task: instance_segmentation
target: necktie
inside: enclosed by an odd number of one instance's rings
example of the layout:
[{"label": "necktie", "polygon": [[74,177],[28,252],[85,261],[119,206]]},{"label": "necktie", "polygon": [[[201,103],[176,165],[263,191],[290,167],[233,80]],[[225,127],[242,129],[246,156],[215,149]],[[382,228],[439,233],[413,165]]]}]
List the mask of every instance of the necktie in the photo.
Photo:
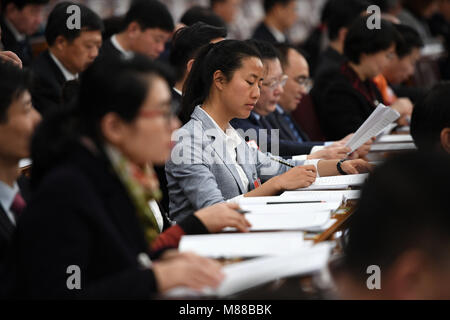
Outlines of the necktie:
[{"label": "necktie", "polygon": [[298,132],[296,128],[289,115],[287,114],[283,114],[283,117],[288,125],[292,133],[297,141],[298,142],[303,142],[303,140],[299,133]]},{"label": "necktie", "polygon": [[17,220],[25,208],[26,204],[25,200],[23,198],[20,193],[19,191],[16,195],[10,208],[11,211],[14,215],[16,220],[17,222]]}]

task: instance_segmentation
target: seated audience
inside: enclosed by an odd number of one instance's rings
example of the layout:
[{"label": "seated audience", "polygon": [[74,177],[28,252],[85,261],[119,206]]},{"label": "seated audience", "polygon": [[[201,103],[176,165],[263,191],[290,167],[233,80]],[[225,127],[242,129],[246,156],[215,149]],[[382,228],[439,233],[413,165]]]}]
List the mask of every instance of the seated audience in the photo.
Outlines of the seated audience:
[{"label": "seated audience", "polygon": [[[372,79],[379,75],[388,65],[395,56],[395,44],[399,35],[391,23],[382,19],[380,29],[367,29],[367,16],[357,19],[350,28],[345,41],[344,52],[348,60],[338,68],[332,68],[317,78],[311,92],[321,126],[328,140],[338,140],[357,130],[376,108],[379,103],[384,103],[382,96]],[[410,115],[411,109],[404,109],[402,104],[395,103],[390,106],[400,112],[401,116]]]},{"label": "seated audience", "polygon": [[103,23],[99,16],[90,9],[80,4],[75,4],[79,6],[81,15],[81,29],[71,29],[67,28],[67,20],[70,15],[67,12],[67,8],[76,3],[70,2],[62,2],[53,9],[49,16],[45,31],[45,35],[49,48],[38,57],[33,63],[32,68],[34,76],[32,94],[33,102],[37,110],[42,113],[44,118],[50,114],[62,108],[62,94],[65,83],[69,81],[76,80],[83,71],[97,58],[102,42],[102,37]]},{"label": "seated audience", "polygon": [[419,33],[422,40],[426,43],[432,42],[436,39],[434,39],[426,19],[430,19],[438,9],[439,0],[403,0],[402,3],[403,10],[399,13],[398,17],[402,24],[408,25],[414,29]]},{"label": "seated audience", "polygon": [[187,26],[191,26],[198,22],[202,22],[206,24],[220,28],[224,28],[227,29],[226,23],[216,14],[209,8],[200,6],[193,6],[184,13],[180,19],[180,23],[181,23]]},{"label": "seated audience", "polygon": [[420,103],[415,106],[411,120],[411,134],[417,147],[423,151],[442,150],[450,154],[450,110],[449,106],[450,102],[450,83],[444,82],[435,86]]},{"label": "seated audience", "polygon": [[2,42],[4,50],[14,52],[20,59],[24,66],[30,66],[33,59],[33,54],[29,36],[35,34],[43,21],[43,11],[45,6],[50,0],[2,0],[1,3],[0,14],[0,26],[2,30]]},{"label": "seated audience", "polygon": [[[158,199],[160,192],[150,164],[162,164],[168,156],[171,148],[170,136],[177,124],[170,112],[170,92],[163,70],[146,58],[140,56],[128,60],[98,61],[82,75],[78,103],[74,109],[55,114],[44,122],[35,136],[32,147],[33,166],[31,179],[33,196],[18,225],[9,261],[13,267],[11,278],[16,275],[14,288],[21,298],[33,298],[146,299],[177,286],[185,286],[196,289],[206,286],[215,287],[221,280],[220,266],[213,261],[190,254],[181,254],[164,251],[175,246],[183,233],[217,231],[227,226],[234,226],[243,231],[249,226],[244,217],[234,210],[237,206],[221,204],[199,211],[161,233],[155,209],[148,201]],[[70,290],[67,285],[68,266],[77,266],[81,273],[81,290]],[[161,258],[152,264],[150,259]]]},{"label": "seated audience", "polygon": [[18,180],[19,176],[19,160],[29,157],[31,138],[36,126],[40,120],[40,114],[33,108],[29,91],[31,84],[31,79],[29,73],[21,70],[9,63],[0,63],[0,175],[0,262],[2,261],[6,252],[18,219],[23,210],[26,203],[21,192],[23,185],[20,183],[25,181]]},{"label": "seated audience", "polygon": [[[264,196],[275,195],[284,190],[289,190],[308,186],[315,181],[317,173],[322,176],[339,175],[338,166],[342,163],[335,160],[314,161],[312,165],[302,166],[306,161],[290,161],[281,163],[280,159],[250,147],[230,125],[230,121],[235,118],[248,118],[260,96],[259,86],[263,80],[264,69],[259,52],[252,46],[242,41],[227,40],[204,47],[198,54],[186,82],[180,117],[185,124],[174,136],[176,145],[166,166],[170,203],[170,214],[176,221],[198,209],[239,197]],[[370,166],[360,159],[342,162],[344,172],[350,173],[365,172]]]},{"label": "seated audience", "polygon": [[[377,168],[364,187],[358,207],[349,224],[348,241],[344,249],[344,257],[343,272],[337,272],[335,278],[341,299],[399,299],[403,300],[426,299],[450,299],[450,223],[450,217],[448,207],[448,181],[450,181],[450,159],[447,154],[432,152],[424,153],[409,153],[394,158]],[[433,170],[424,170],[424,168],[433,168]]]},{"label": "seated audience", "polygon": [[102,49],[102,55],[119,57],[120,56],[130,57],[134,52],[143,55],[155,60],[163,53],[166,44],[169,40],[174,30],[174,21],[166,5],[156,0],[137,0],[132,2],[130,7],[124,18],[124,29],[119,33],[114,35],[110,38],[105,40]]},{"label": "seated audience", "polygon": [[286,33],[296,22],[298,18],[297,9],[297,0],[263,0],[265,15],[264,19],[256,28],[252,36],[253,39],[267,41],[271,43],[282,43],[289,42]]},{"label": "seated audience", "polygon": [[234,21],[235,23],[236,16],[240,8],[240,7],[242,0],[210,0],[210,4],[211,10],[221,18],[227,25],[231,25]]},{"label": "seated audience", "polygon": [[[418,33],[410,27],[405,25],[394,25],[400,35],[396,44],[396,54],[395,56],[381,74],[373,79],[383,97],[383,99],[386,105],[392,105],[397,101],[402,100],[406,108],[412,110],[413,104],[412,100],[417,101],[423,98],[421,89],[416,87],[407,87],[402,84],[412,76],[415,72],[416,65],[421,55],[419,50],[423,47],[423,43]],[[399,123],[405,125],[409,124],[405,116]]]}]

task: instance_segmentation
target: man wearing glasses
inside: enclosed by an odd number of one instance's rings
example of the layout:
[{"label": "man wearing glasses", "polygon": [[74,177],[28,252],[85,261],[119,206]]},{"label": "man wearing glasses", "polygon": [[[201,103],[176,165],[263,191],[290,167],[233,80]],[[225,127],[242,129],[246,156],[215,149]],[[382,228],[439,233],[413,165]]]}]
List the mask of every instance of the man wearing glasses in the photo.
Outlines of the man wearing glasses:
[{"label": "man wearing glasses", "polygon": [[[300,155],[304,155],[304,159],[336,159],[345,157],[349,150],[340,146],[336,148],[328,148],[315,153],[309,154],[314,146],[323,146],[324,142],[312,142],[306,139],[299,141],[290,138],[282,131],[286,131],[289,133],[292,129],[286,126],[281,128],[278,123],[272,121],[282,97],[285,95],[287,86],[291,80],[288,75],[283,73],[282,65],[277,50],[268,42],[256,40],[250,40],[247,42],[256,47],[261,54],[265,70],[264,80],[260,89],[260,97],[253,111],[248,119],[234,119],[231,124],[235,128],[244,131],[241,132],[246,140],[255,142],[263,152],[267,152],[284,157],[290,157]],[[304,84],[298,86],[303,87]]]}]

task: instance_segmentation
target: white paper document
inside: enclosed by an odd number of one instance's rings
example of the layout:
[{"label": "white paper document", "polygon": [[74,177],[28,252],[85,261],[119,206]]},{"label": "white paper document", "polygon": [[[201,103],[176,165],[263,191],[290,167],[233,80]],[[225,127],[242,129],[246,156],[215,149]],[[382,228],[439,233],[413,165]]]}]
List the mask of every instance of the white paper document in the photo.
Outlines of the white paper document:
[{"label": "white paper document", "polygon": [[329,210],[322,210],[324,211],[319,211],[300,213],[288,213],[266,214],[246,214],[245,216],[251,225],[250,231],[261,231],[296,230],[310,230],[315,228],[319,228],[326,224],[330,219],[331,214]]},{"label": "white paper document", "polygon": [[397,134],[395,135],[386,135],[382,136],[375,142],[376,144],[381,143],[406,143],[413,142],[413,138],[411,135],[407,134]]},{"label": "white paper document", "polygon": [[299,276],[318,272],[326,268],[331,250],[331,245],[327,243],[321,243],[309,248],[303,248],[287,254],[282,255],[258,258],[238,263],[227,265],[222,269],[225,275],[223,282],[216,289],[206,288],[200,293],[184,288],[175,288],[166,295],[170,297],[211,296],[225,297],[279,279],[294,276]]},{"label": "white paper document", "polygon": [[25,159],[23,159],[19,161],[19,168],[24,168],[29,166],[32,165],[32,160],[27,158]]},{"label": "white paper document", "polygon": [[370,139],[376,136],[381,132],[389,125],[398,119],[400,115],[397,111],[391,108],[387,107],[380,103],[377,108],[373,112],[354,134],[346,144],[346,146],[350,148],[352,152],[360,147]]},{"label": "white paper document", "polygon": [[304,203],[296,204],[298,203],[275,204],[271,205],[265,204],[240,204],[240,208],[245,211],[247,211],[251,214],[269,214],[292,213],[299,213],[297,214],[308,213],[318,211],[328,210],[329,211],[338,209],[341,204],[341,201],[330,201],[332,202],[310,203]]},{"label": "white paper document", "polygon": [[371,146],[371,152],[376,152],[393,151],[416,150],[416,147],[414,143],[386,143],[384,144],[375,144]]},{"label": "white paper document", "polygon": [[317,190],[319,191],[287,191],[280,195],[281,198],[285,198],[290,200],[293,199],[301,201],[313,201],[317,200],[326,201],[340,201],[344,199],[349,200],[355,200],[360,198],[361,190],[333,190],[323,191]]},{"label": "white paper document", "polygon": [[183,236],[180,241],[179,252],[193,252],[199,255],[212,258],[244,258],[265,256],[272,255],[280,255],[289,253],[305,246],[310,246],[310,243],[304,241],[304,232],[267,232],[249,233],[217,234]]},{"label": "white paper document", "polygon": [[362,186],[368,177],[368,174],[356,174],[354,175],[347,175],[335,176],[323,177],[317,178],[315,182],[310,186],[306,188],[298,189],[299,190],[311,190],[330,189],[334,187],[343,188],[355,186]]}]

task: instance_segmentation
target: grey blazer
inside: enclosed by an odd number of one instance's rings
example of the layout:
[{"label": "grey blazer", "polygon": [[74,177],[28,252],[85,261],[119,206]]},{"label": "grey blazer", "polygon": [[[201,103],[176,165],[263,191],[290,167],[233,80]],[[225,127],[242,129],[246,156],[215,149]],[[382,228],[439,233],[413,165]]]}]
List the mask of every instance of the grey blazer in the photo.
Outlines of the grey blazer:
[{"label": "grey blazer", "polygon": [[[171,155],[171,159],[166,163],[166,173],[168,184],[170,204],[169,208],[171,218],[177,221],[188,215],[192,214],[198,210],[233,198],[243,194],[247,188],[243,185],[235,165],[226,151],[225,135],[205,112],[198,106],[194,111],[189,122],[175,133],[173,139],[176,143]],[[243,141],[236,147],[237,161],[242,168],[249,181],[248,191],[255,188],[254,181],[259,180],[263,183],[273,177],[288,171],[289,167],[271,159],[277,157],[263,153]],[[304,165],[303,161],[284,160],[293,165]]]}]

